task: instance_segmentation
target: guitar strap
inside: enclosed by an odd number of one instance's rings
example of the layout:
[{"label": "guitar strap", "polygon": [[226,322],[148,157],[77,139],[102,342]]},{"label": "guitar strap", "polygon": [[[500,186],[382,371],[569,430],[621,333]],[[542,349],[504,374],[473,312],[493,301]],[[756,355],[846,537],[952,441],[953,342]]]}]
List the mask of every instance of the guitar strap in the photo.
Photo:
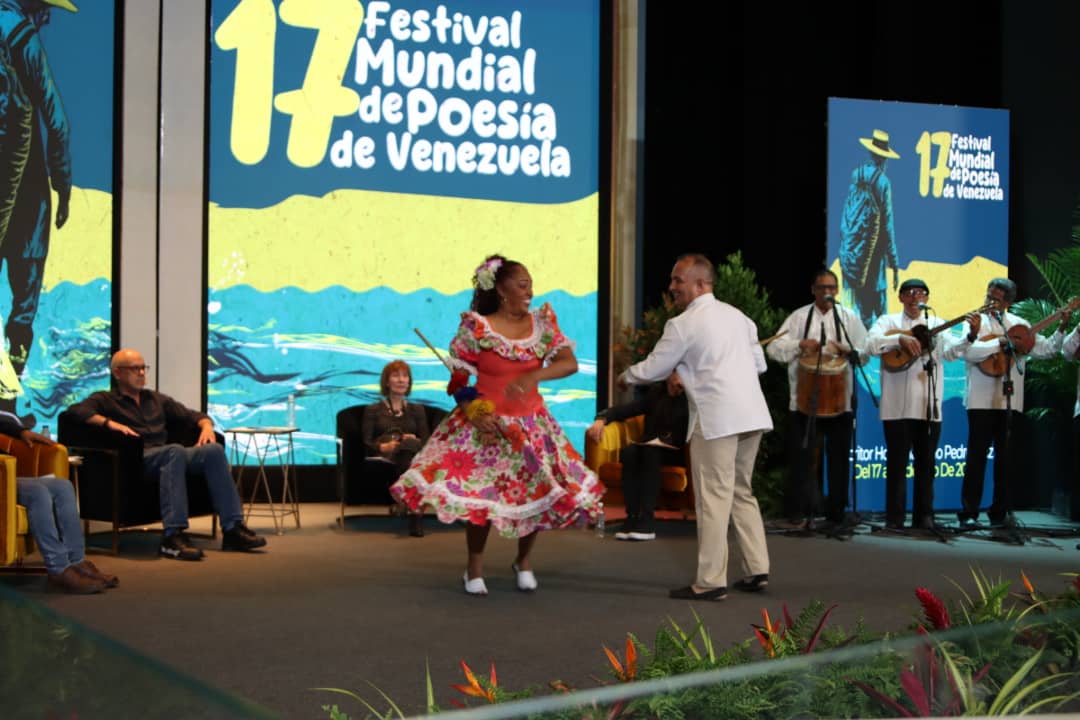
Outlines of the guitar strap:
[{"label": "guitar strap", "polygon": [[[843,337],[841,333],[840,320],[835,305],[832,309],[835,327],[835,337],[837,344],[841,343]],[[813,316],[815,305],[810,306],[806,319],[802,339],[807,339],[809,332]]]}]

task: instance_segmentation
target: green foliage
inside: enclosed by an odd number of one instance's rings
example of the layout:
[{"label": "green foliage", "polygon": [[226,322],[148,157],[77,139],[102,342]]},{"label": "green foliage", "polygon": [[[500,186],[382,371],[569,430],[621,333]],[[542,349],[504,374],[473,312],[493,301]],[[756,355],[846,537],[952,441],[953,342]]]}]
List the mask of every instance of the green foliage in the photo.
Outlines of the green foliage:
[{"label": "green foliage", "polygon": [[[705,718],[721,720],[974,715],[1017,715],[1038,712],[1080,712],[1080,617],[1050,612],[1080,609],[1080,576],[1070,572],[1065,590],[1056,596],[1041,593],[1022,575],[1025,593],[1011,593],[1012,582],[991,578],[973,567],[971,591],[959,585],[961,599],[947,637],[928,634],[910,651],[900,652],[892,636],[871,634],[860,620],[853,630],[824,626],[832,608],[814,600],[792,619],[785,610],[783,623],[764,619],[769,635],[757,634],[758,642],[772,638],[776,657],[815,653],[855,644],[876,646],[872,654],[771,672],[602,705],[590,705],[531,716],[536,720],[682,720]],[[720,651],[700,616],[692,610],[693,624],[684,626],[671,617],[658,631],[652,651],[632,635],[629,639],[638,650],[636,681],[714,670],[757,661],[753,637]],[[462,662],[468,684],[453,686],[466,695],[496,704],[533,695],[532,691],[510,692],[496,684],[494,666],[487,677],[474,673]],[[365,720],[401,717],[399,708],[382,692],[383,711],[348,690],[321,688],[353,698],[366,710]],[[322,705],[330,720],[349,720],[337,705]],[[428,713],[438,713],[428,672]],[[573,692],[565,683],[553,682],[551,687],[562,692]]]},{"label": "green foliage", "polygon": [[[1050,295],[1049,299],[1029,298],[1014,305],[1009,309],[1033,325],[1047,317],[1074,298],[1080,297],[1080,204],[1073,210],[1073,224],[1070,245],[1053,251],[1043,261],[1029,253],[1027,257],[1045,281],[1042,289]],[[1033,360],[1029,363],[1025,385],[1034,391],[1033,398],[1042,400],[1039,404],[1029,403],[1027,414],[1034,418],[1071,417],[1076,389],[1076,365],[1059,356],[1053,358]],[[1075,313],[1064,331],[1069,332],[1080,319],[1080,313]],[[1053,322],[1041,334],[1048,335],[1058,329],[1058,322]]]}]

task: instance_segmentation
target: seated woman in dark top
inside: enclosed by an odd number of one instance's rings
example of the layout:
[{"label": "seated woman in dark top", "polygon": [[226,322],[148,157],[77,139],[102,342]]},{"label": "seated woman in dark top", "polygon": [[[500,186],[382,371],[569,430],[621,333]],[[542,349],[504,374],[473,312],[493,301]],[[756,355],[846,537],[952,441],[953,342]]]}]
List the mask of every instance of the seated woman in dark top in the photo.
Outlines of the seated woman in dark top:
[{"label": "seated woman in dark top", "polygon": [[[406,397],[411,392],[412,376],[408,364],[398,359],[387,364],[382,370],[380,382],[381,400],[365,407],[362,417],[362,436],[370,455],[384,459],[395,466],[394,480],[409,467],[413,457],[427,439],[430,433],[423,405],[407,403]],[[416,537],[423,537],[422,514],[416,513],[409,515],[409,534]]]},{"label": "seated woman in dark top", "polygon": [[672,373],[665,382],[654,384],[642,398],[601,411],[586,433],[599,443],[605,424],[644,414],[644,430],[639,442],[623,447],[620,454],[622,465],[622,483],[627,515],[627,520],[615,537],[620,540],[646,541],[655,539],[654,513],[660,487],[662,465],[685,466],[684,445],[687,439],[688,423],[688,402],[678,373]]}]

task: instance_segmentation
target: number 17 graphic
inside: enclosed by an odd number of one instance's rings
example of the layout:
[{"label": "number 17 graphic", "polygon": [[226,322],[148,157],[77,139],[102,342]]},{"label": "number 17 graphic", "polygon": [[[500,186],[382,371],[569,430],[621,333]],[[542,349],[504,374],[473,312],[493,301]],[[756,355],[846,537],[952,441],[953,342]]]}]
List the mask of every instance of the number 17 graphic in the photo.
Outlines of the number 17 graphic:
[{"label": "number 17 graphic", "polygon": [[[269,146],[272,109],[291,116],[286,156],[293,165],[305,168],[319,164],[324,158],[334,118],[354,113],[359,105],[359,93],[341,85],[364,17],[363,5],[357,0],[282,0],[279,11],[275,10],[273,0],[241,0],[215,32],[214,40],[223,51],[236,50],[229,149],[240,163],[255,165],[264,158]],[[317,33],[301,88],[274,94],[274,59],[278,12],[285,25],[314,29]]]}]

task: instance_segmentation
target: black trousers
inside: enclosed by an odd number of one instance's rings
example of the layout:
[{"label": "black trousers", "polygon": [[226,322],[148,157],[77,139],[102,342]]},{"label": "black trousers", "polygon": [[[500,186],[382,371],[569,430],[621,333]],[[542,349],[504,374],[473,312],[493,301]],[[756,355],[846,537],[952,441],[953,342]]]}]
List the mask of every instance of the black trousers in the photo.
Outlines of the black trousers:
[{"label": "black trousers", "polygon": [[790,519],[813,517],[821,507],[821,491],[816,458],[820,456],[818,450],[819,445],[823,447],[828,488],[828,495],[824,510],[827,519],[838,522],[843,519],[848,502],[850,475],[849,460],[854,417],[850,412],[831,417],[819,417],[815,419],[815,431],[804,449],[803,444],[810,417],[795,410],[789,441],[789,455],[790,461],[787,491],[785,495],[785,509]]},{"label": "black trousers", "polygon": [[1008,512],[1013,511],[1009,463],[1010,459],[1009,436],[1015,435],[1022,413],[1015,411],[975,409],[967,411],[969,430],[967,445],[965,473],[962,485],[962,510],[957,514],[960,520],[977,519],[980,509],[988,453],[992,444],[995,454],[992,503],[988,511],[989,519],[993,522],[1002,520]]},{"label": "black trousers", "polygon": [[913,457],[913,500],[912,515],[913,525],[917,526],[925,519],[933,520],[933,485],[935,474],[935,453],[941,433],[941,423],[910,419],[883,421],[887,452],[886,475],[886,523],[897,525],[904,523],[906,512],[907,472],[909,452]]},{"label": "black trousers", "polygon": [[647,519],[653,516],[657,501],[661,480],[660,469],[662,465],[684,465],[685,457],[683,452],[655,446],[632,444],[622,448],[620,455],[622,466],[621,475],[625,507],[628,517]]}]

